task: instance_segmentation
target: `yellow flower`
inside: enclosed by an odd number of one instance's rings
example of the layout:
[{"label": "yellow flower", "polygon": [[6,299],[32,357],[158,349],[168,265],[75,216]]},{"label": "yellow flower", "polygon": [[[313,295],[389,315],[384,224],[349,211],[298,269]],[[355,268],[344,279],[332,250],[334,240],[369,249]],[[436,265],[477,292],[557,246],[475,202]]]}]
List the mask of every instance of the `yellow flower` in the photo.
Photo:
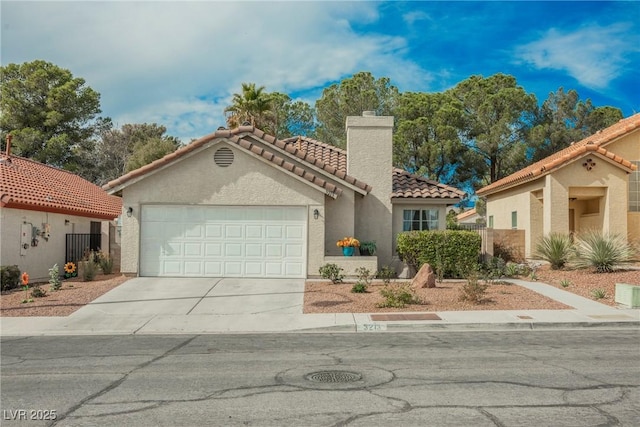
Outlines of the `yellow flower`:
[{"label": "yellow flower", "polygon": [[73,262],[69,262],[64,265],[64,270],[65,272],[70,274],[76,271],[76,267],[74,263]]}]

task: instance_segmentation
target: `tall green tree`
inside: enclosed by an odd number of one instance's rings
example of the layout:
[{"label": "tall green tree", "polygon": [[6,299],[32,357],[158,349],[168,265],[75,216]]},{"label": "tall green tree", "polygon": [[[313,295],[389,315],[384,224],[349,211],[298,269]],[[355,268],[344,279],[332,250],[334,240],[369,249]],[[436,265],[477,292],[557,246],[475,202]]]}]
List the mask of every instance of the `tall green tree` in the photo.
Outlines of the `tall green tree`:
[{"label": "tall green tree", "polygon": [[177,138],[166,135],[166,127],[154,123],[145,123],[141,124],[125,124],[120,129],[112,128],[103,128],[95,145],[95,149],[90,152],[85,153],[85,167],[82,171],[82,176],[97,184],[102,185],[128,172],[160,158],[176,150],[181,144]]},{"label": "tall green tree", "polygon": [[312,136],[315,129],[315,111],[310,105],[302,101],[293,101],[288,95],[277,92],[268,94],[270,99],[271,107],[271,114],[269,114],[270,124],[266,126],[272,131],[273,135],[280,139],[298,135]]},{"label": "tall green tree", "polygon": [[516,79],[512,76],[503,74],[496,74],[487,78],[478,75],[472,76],[455,86],[450,92],[463,106],[465,119],[463,136],[469,151],[463,160],[465,168],[475,176],[474,180],[476,185],[486,185],[510,174],[523,167],[526,162],[526,148],[525,135],[533,120],[537,101],[535,95],[527,93],[522,87],[517,85]]},{"label": "tall green tree", "polygon": [[272,99],[266,91],[264,86],[256,87],[255,83],[242,83],[242,92],[233,94],[232,104],[224,110],[228,127],[233,128],[237,127],[246,122],[263,130],[268,131],[273,131],[273,129],[269,129],[269,125],[273,123],[272,110]]},{"label": "tall green tree", "polygon": [[346,144],[345,120],[347,116],[361,116],[363,111],[375,111],[377,115],[394,115],[399,93],[398,89],[392,85],[389,78],[385,77],[377,79],[369,72],[359,72],[351,77],[343,80],[339,84],[334,84],[324,90],[320,99],[316,101],[315,107],[319,126],[316,130],[317,136],[320,140],[343,148]]},{"label": "tall green tree", "polygon": [[539,160],[567,147],[573,142],[578,141],[590,135],[619,121],[623,117],[620,109],[612,107],[594,107],[591,100],[581,101],[576,90],[565,91],[562,87],[550,94],[537,111],[534,123],[528,135],[528,143],[533,152],[533,161]]},{"label": "tall green tree", "polygon": [[418,93],[404,92],[399,97],[396,111],[397,127],[394,137],[394,164],[398,167],[443,183],[456,185],[469,178],[464,170],[458,170],[459,160],[466,150],[461,140],[460,135],[464,125],[464,118],[462,104],[448,93]]},{"label": "tall green tree", "polygon": [[13,137],[13,152],[18,155],[30,158],[58,167],[73,169],[78,164],[77,154],[80,150],[91,150],[92,138],[101,124],[97,117],[100,112],[100,94],[88,86],[84,79],[73,76],[70,71],[41,60],[19,64],[10,64],[1,68],[0,129],[3,142],[6,134],[11,133]]}]

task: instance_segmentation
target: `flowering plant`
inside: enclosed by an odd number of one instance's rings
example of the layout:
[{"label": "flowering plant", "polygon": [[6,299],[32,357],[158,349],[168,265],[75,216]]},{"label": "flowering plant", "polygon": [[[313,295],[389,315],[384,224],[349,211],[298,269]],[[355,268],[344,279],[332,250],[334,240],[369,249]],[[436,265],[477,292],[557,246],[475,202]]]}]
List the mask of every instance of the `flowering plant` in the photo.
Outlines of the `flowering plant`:
[{"label": "flowering plant", "polygon": [[337,241],[336,245],[339,247],[359,247],[360,243],[356,238],[352,237],[346,237],[342,239]]},{"label": "flowering plant", "polygon": [[73,262],[69,262],[64,265],[64,269],[65,275],[64,273],[65,278],[68,278],[77,276],[77,270],[76,266]]}]

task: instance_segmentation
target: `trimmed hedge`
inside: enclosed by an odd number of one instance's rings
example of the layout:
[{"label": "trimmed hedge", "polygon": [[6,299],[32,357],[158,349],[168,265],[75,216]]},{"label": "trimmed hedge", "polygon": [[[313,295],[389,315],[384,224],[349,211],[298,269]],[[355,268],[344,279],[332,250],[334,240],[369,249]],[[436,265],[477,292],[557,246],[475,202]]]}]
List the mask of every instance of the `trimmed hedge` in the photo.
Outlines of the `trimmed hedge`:
[{"label": "trimmed hedge", "polygon": [[14,289],[20,287],[20,276],[21,272],[17,265],[13,265],[11,266],[0,266],[0,288],[2,291]]},{"label": "trimmed hedge", "polygon": [[458,230],[435,230],[433,231],[413,231],[400,233],[397,238],[397,251],[401,260],[417,270],[425,263],[429,263],[435,271],[441,264],[444,277],[464,277],[466,269],[477,265],[481,249],[481,237],[477,232]]}]

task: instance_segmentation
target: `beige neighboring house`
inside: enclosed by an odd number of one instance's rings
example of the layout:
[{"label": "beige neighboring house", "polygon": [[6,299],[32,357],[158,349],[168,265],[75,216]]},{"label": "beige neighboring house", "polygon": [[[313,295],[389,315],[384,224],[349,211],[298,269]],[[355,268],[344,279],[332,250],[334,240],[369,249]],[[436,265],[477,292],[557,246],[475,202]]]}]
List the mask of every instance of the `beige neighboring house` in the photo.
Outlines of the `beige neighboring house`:
[{"label": "beige neighboring house", "polygon": [[475,208],[460,213],[456,216],[456,220],[458,224],[473,224],[484,223],[484,218],[478,214]]},{"label": "beige neighboring house", "polygon": [[[403,230],[422,229],[444,229],[446,225],[446,206],[457,203],[465,195],[462,191],[394,168],[392,164],[392,140],[393,118],[366,113],[361,116],[347,118],[347,151],[303,136],[279,140],[251,126],[244,126],[231,130],[222,128],[156,161],[106,184],[103,188],[112,194],[122,196],[124,211],[130,214],[123,217],[121,272],[143,276],[204,277],[283,277],[302,278],[318,275],[318,268],[328,262],[338,263],[350,274],[360,265],[374,270],[383,265],[393,265],[399,270],[403,269],[395,254],[395,236]],[[376,241],[377,257],[344,257],[335,242],[346,236],[354,236],[362,241]]]},{"label": "beige neighboring house", "polygon": [[638,168],[640,161],[640,114],[636,114],[594,134],[522,170],[478,190],[477,194],[487,200],[487,226],[497,229],[520,229],[525,231],[525,257],[531,257],[540,238],[552,232],[577,233],[590,229],[623,235],[633,240],[640,239],[640,175]]},{"label": "beige neighboring house", "polygon": [[[109,222],[121,215],[121,199],[107,194],[104,190],[76,175],[26,158],[11,155],[9,142],[6,153],[0,154],[0,265],[17,265],[22,272],[27,272],[32,282],[50,279],[48,270],[57,263],[62,275],[64,263],[68,260],[76,261],[70,251],[75,248],[77,254],[82,254],[85,249],[99,249],[109,253]],[[73,247],[68,247],[67,242],[68,237]]]}]

